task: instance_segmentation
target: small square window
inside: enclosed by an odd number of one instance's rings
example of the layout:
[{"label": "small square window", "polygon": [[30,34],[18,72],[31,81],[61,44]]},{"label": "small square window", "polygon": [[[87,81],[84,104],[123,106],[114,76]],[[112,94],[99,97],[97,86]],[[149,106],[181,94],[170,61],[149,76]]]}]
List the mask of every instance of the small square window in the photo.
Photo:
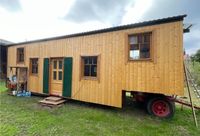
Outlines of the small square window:
[{"label": "small square window", "polygon": [[129,57],[131,60],[148,59],[150,58],[150,54],[151,50],[150,52],[151,42],[151,37],[152,33],[150,32],[148,33],[143,33],[139,34],[129,35]]},{"label": "small square window", "polygon": [[84,77],[97,77],[97,70],[98,66],[97,62],[98,58],[97,56],[86,56],[88,57],[84,57],[80,58],[82,59],[82,66],[83,64],[82,69],[83,67],[82,71],[84,72],[82,72]]}]

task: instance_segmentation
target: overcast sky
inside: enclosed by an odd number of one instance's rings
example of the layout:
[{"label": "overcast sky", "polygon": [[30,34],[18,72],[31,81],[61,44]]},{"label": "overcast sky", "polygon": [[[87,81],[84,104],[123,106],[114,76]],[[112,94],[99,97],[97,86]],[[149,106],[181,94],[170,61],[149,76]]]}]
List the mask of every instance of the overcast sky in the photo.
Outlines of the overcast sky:
[{"label": "overcast sky", "polygon": [[188,15],[184,21],[185,24],[193,24],[193,26],[190,33],[184,35],[184,46],[188,54],[192,54],[198,49],[200,49],[200,0],[0,0],[0,39],[8,40],[14,42],[19,42],[50,37],[63,35],[80,32],[109,27],[144,21],[172,16],[183,14],[187,14]]}]

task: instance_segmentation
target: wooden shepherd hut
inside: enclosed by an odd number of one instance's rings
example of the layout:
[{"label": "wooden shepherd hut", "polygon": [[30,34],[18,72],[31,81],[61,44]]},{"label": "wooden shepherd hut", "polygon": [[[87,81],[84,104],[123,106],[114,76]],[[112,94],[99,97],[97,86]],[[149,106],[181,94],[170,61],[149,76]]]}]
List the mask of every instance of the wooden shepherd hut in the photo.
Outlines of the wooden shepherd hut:
[{"label": "wooden shepherd hut", "polygon": [[8,45],[8,77],[11,76],[15,68],[21,69],[26,69],[27,75],[27,90],[36,93],[61,96],[66,98],[116,107],[122,108],[124,92],[131,92],[138,101],[147,101],[147,108],[150,113],[162,117],[169,117],[173,115],[174,111],[174,105],[170,98],[176,95],[182,96],[184,94],[183,45],[183,20],[186,15],[182,15],[171,17],[114,27],[86,32],[50,38],[12,44]]}]

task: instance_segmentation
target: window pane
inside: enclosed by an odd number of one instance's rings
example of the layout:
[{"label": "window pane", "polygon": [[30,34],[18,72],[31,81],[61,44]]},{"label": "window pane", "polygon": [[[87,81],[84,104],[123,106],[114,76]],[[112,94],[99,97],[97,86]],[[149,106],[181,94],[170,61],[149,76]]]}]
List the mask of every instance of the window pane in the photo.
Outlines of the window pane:
[{"label": "window pane", "polygon": [[32,63],[33,65],[37,65],[38,63],[38,59],[32,59]]},{"label": "window pane", "polygon": [[144,37],[144,42],[148,43],[147,42],[149,43],[150,41],[150,34],[145,34]]},{"label": "window pane", "polygon": [[148,52],[141,52],[141,53],[140,57],[143,58],[150,58],[150,53]]},{"label": "window pane", "polygon": [[90,65],[85,65],[84,68],[84,76],[90,76]]},{"label": "window pane", "polygon": [[91,68],[91,76],[92,76],[96,77],[97,75],[97,65],[92,65]]},{"label": "window pane", "polygon": [[56,80],[57,78],[57,72],[55,71],[53,71],[53,79]]},{"label": "window pane", "polygon": [[142,43],[143,42],[142,37],[144,37],[140,34],[139,36],[138,34],[138,43]]},{"label": "window pane", "polygon": [[140,49],[140,53],[141,53],[140,57],[143,58],[150,58],[150,45],[148,44],[141,44]]},{"label": "window pane", "polygon": [[93,57],[93,64],[97,64],[97,57]]},{"label": "window pane", "polygon": [[59,71],[59,80],[62,80],[62,71]]},{"label": "window pane", "polygon": [[130,46],[130,50],[139,50],[139,44],[133,44],[131,45]]},{"label": "window pane", "polygon": [[139,59],[140,57],[140,51],[138,50],[130,50],[130,58],[133,59]]},{"label": "window pane", "polygon": [[17,58],[19,62],[23,62],[24,60],[24,48],[18,48],[17,51]]},{"label": "window pane", "polygon": [[35,68],[35,73],[38,73],[38,67]]},{"label": "window pane", "polygon": [[137,38],[137,36],[129,36],[129,44],[137,44],[138,43]]},{"label": "window pane", "polygon": [[56,69],[57,69],[57,61],[53,61],[53,66],[54,64],[53,68]]},{"label": "window pane", "polygon": [[35,68],[36,67],[32,66],[32,73],[35,73]]},{"label": "window pane", "polygon": [[93,57],[89,57],[89,64],[92,64]]},{"label": "window pane", "polygon": [[23,54],[24,53],[24,49],[23,48],[19,48],[19,54]]},{"label": "window pane", "polygon": [[83,58],[84,60],[84,64],[89,64],[89,57],[85,57]]},{"label": "window pane", "polygon": [[62,61],[59,61],[59,69],[62,69]]},{"label": "window pane", "polygon": [[37,67],[33,67],[32,69],[32,73],[37,74],[38,72],[38,71]]},{"label": "window pane", "polygon": [[35,59],[30,60],[32,61],[32,65],[35,65],[36,63]]},{"label": "window pane", "polygon": [[19,58],[20,62],[23,62],[24,60],[24,55],[22,54],[21,53]]}]

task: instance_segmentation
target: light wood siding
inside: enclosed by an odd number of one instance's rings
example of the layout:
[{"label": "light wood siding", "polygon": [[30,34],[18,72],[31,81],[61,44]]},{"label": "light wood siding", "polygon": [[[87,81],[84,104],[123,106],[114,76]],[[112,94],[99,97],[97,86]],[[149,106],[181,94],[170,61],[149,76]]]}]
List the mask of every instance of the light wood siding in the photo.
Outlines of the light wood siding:
[{"label": "light wood siding", "polygon": [[[53,40],[14,46],[8,48],[8,66],[17,66],[16,61],[16,49],[19,47],[25,47],[25,65],[29,68],[29,58],[33,58],[35,57],[39,58],[39,71],[38,76],[29,76],[28,89],[34,92],[42,93],[43,67],[43,58],[58,57],[73,57],[72,93],[72,99],[118,107],[122,107],[122,90],[135,91],[158,93],[169,95],[175,94],[178,95],[183,95],[183,34],[182,21],[163,24],[136,28],[111,32],[68,38],[57,40]],[[128,41],[128,34],[146,32],[150,31],[152,31],[152,61],[128,61],[127,51]],[[80,80],[80,75],[81,69],[80,62],[81,56],[85,55],[91,56],[94,55],[101,55],[99,73],[100,73],[99,80]]]}]

